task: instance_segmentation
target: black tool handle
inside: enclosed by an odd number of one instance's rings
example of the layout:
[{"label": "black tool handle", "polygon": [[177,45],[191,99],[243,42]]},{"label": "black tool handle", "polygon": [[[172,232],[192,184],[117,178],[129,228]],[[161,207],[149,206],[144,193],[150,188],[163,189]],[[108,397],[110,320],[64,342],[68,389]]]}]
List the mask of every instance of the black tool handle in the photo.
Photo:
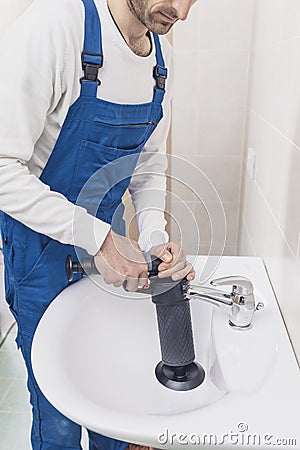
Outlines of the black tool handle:
[{"label": "black tool handle", "polygon": [[[68,281],[72,281],[74,273],[81,273],[85,275],[100,274],[96,267],[95,263],[93,258],[84,258],[79,261],[73,261],[72,256],[68,254],[66,261],[66,273]],[[148,277],[152,276],[157,275],[158,271],[158,265],[163,261],[157,258],[148,254],[146,259],[148,263]],[[148,293],[149,295],[149,290],[141,288],[139,288],[137,292]],[[126,281],[124,281],[123,286],[126,291]],[[146,252],[143,253],[146,255]]]},{"label": "black tool handle", "polygon": [[66,276],[67,274],[68,281],[72,281],[74,273],[80,273],[88,275],[95,274],[99,274],[99,272],[96,267],[93,259],[91,258],[83,258],[80,262],[72,260],[72,256],[68,254],[66,261]]}]

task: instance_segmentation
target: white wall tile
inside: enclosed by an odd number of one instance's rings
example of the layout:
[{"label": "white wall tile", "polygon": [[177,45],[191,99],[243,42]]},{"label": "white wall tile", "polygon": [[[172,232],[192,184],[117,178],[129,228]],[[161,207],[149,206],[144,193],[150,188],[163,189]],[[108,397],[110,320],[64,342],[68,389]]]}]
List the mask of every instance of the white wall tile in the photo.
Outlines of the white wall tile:
[{"label": "white wall tile", "polygon": [[247,174],[244,179],[245,187],[245,195],[243,201],[243,219],[247,226],[248,231],[251,238],[252,244],[254,248],[257,255],[260,254],[262,234],[262,217],[264,209],[264,201],[261,192],[254,181],[250,179],[250,178]]},{"label": "white wall tile", "polygon": [[198,59],[198,101],[200,105],[225,105],[232,107],[244,106],[246,98],[247,86],[248,56],[248,52],[244,51],[205,51],[199,52]]},{"label": "white wall tile", "polygon": [[[223,202],[223,204],[226,220],[226,239],[225,243],[228,250],[230,247],[231,254],[235,254],[236,252],[237,235],[238,227],[238,214],[239,206],[237,202]],[[202,239],[206,244],[210,243],[214,235],[213,225],[210,218],[210,215],[213,210],[214,206],[213,204],[204,204],[198,201],[194,203],[193,212],[194,210],[195,219],[199,227],[200,232]],[[220,243],[221,245],[224,243]]]},{"label": "white wall tile", "polygon": [[245,159],[247,159],[249,148],[256,152],[255,175],[255,179],[258,185],[264,194],[266,192],[267,176],[266,168],[269,161],[269,156],[271,149],[272,128],[266,124],[263,120],[250,110],[248,121],[248,128],[247,139],[245,142]]},{"label": "white wall tile", "polygon": [[199,41],[199,26],[200,18],[202,15],[206,5],[204,2],[198,0],[192,7],[189,14],[188,18],[184,22],[178,21],[173,29],[173,43],[174,49],[179,50],[198,49]]},{"label": "white wall tile", "polygon": [[182,180],[177,179],[173,176],[170,181],[170,186],[171,196],[172,194],[176,196],[177,196],[184,201],[193,202],[197,201],[197,196],[194,192],[191,186],[190,186]]},{"label": "white wall tile", "polygon": [[172,121],[172,127],[171,131],[172,141],[172,154],[188,158],[190,154],[194,154],[197,150],[196,140],[197,132],[197,115],[198,113],[196,105],[188,105],[180,103],[173,102]]},{"label": "white wall tile", "polygon": [[198,112],[196,128],[196,153],[203,155],[231,155],[242,156],[245,113],[245,108],[240,106],[231,107],[226,104],[216,106],[208,103],[205,107],[199,107]]},{"label": "white wall tile", "polygon": [[210,244],[213,235],[212,224],[210,218],[210,211],[212,206],[208,204],[204,205],[203,203],[198,201],[199,202],[194,202],[193,207],[193,211],[195,219],[198,225],[201,237],[201,241],[202,245],[206,245]]},{"label": "white wall tile", "polygon": [[300,193],[300,150],[291,144],[287,150],[287,165],[286,167],[284,181],[282,189],[282,198],[279,221],[284,234],[292,252],[295,258],[297,254],[300,228],[300,203],[299,199]]},{"label": "white wall tile", "polygon": [[177,51],[175,47],[174,56],[174,102],[181,104],[198,104],[197,83],[197,67],[198,53],[190,49],[181,51]]},{"label": "white wall tile", "polygon": [[300,68],[300,64],[298,60],[300,53],[300,37],[299,39],[281,42],[276,45],[273,52],[276,58],[273,65],[272,75],[274,79],[273,88],[269,111],[270,110],[269,119],[271,123],[287,137],[296,143],[300,143],[299,122],[299,110],[298,103],[300,100],[300,89],[299,84]]},{"label": "white wall tile", "polygon": [[268,206],[266,202],[264,202],[263,207],[261,211],[261,215],[260,219],[261,223],[261,231],[260,244],[259,251],[256,253],[260,255],[264,258],[269,257],[276,257],[280,254],[280,250],[281,242],[283,238],[281,234],[280,229],[271,209]]},{"label": "white wall tile", "polygon": [[240,188],[241,157],[229,156],[192,156],[191,160],[208,178],[215,188],[223,202],[229,202],[234,201],[238,202],[239,198]]},{"label": "white wall tile", "polygon": [[[279,221],[279,217],[281,206],[283,200],[287,173],[288,155],[288,149],[290,146],[289,142],[279,133],[273,129],[272,132],[272,136],[270,146],[270,150],[267,155],[268,157],[265,166],[260,166],[261,174],[265,174],[264,192],[266,200],[276,220]],[[268,170],[271,166],[272,170]]]},{"label": "white wall tile", "polygon": [[251,20],[253,4],[253,0],[210,0],[207,2],[198,1],[199,27],[199,39],[198,43],[199,49],[234,50],[249,50],[251,34]]},{"label": "white wall tile", "polygon": [[283,9],[285,1],[281,0],[254,0],[254,12],[253,17],[254,21],[253,32],[253,47],[262,46],[266,46],[274,43],[281,39],[282,35],[282,25]]},{"label": "white wall tile", "polygon": [[300,147],[300,120],[299,122],[300,114],[300,85],[299,81],[300,77],[300,38],[288,42],[289,61],[288,68],[289,72],[286,76],[286,83],[290,87],[285,89],[285,99],[282,117],[283,125],[284,123],[283,133],[293,142]]},{"label": "white wall tile", "polygon": [[169,200],[169,208],[166,212],[167,219],[169,224],[170,232],[170,239],[181,242],[184,249],[188,254],[195,254],[199,253],[200,244],[203,238],[201,231],[197,223],[193,209],[193,202],[185,201],[173,195]]},{"label": "white wall tile", "polygon": [[275,257],[265,257],[264,260],[275,292],[290,336],[293,346],[299,361],[300,351],[300,337],[299,328],[300,306],[300,279],[299,275],[300,271],[300,265],[289,252],[284,240],[282,240],[282,255]]},{"label": "white wall tile", "polygon": [[251,239],[250,234],[247,227],[247,223],[242,219],[240,222],[240,230],[241,228],[240,234],[240,238],[238,244],[238,249],[237,253],[238,255],[251,256],[256,256],[256,253]]},{"label": "white wall tile", "polygon": [[252,110],[269,121],[272,110],[271,104],[274,99],[273,95],[274,91],[274,74],[278,69],[274,55],[275,51],[273,47],[270,51],[265,48],[259,48],[255,53],[251,53],[250,62],[251,60],[251,68],[249,77],[250,105]]},{"label": "white wall tile", "polygon": [[186,49],[193,48],[199,50],[248,50],[250,44],[252,18],[253,0],[215,0],[204,1],[198,0],[191,9],[188,19],[185,22],[177,23],[172,35],[175,49]]}]

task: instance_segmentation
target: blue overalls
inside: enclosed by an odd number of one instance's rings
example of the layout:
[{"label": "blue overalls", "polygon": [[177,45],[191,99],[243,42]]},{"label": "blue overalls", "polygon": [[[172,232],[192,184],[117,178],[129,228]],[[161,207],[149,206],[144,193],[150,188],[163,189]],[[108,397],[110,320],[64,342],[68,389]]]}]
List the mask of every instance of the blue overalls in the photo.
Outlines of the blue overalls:
[{"label": "blue overalls", "polygon": [[[85,8],[85,30],[84,49],[82,56],[84,75],[82,79],[80,96],[70,108],[55,146],[40,178],[51,190],[59,192],[75,203],[83,186],[94,173],[113,161],[128,155],[135,155],[135,165],[142,149],[162,117],[162,103],[165,91],[165,80],[167,76],[158,36],[154,35],[156,54],[156,65],[154,69],[154,94],[151,102],[137,105],[116,104],[96,98],[99,84],[98,73],[103,63],[101,25],[98,13],[93,0],[82,0]],[[21,349],[28,369],[28,386],[33,412],[33,423],[31,437],[33,450],[80,449],[81,427],[63,416],[46,400],[35,381],[31,364],[31,346],[34,333],[40,319],[51,301],[69,284],[65,272],[65,261],[69,253],[76,262],[76,252],[73,246],[64,244],[36,232],[1,212],[1,228],[5,266],[5,282],[6,298],[18,324],[17,344]],[[95,198],[89,198],[91,208],[101,220],[111,224],[114,213],[118,211],[119,217],[112,226],[119,233],[125,234],[124,222],[122,218],[123,207],[121,199],[130,182],[130,178],[135,167],[132,163],[129,176],[111,187],[105,177],[98,178]],[[125,449],[128,443],[109,438],[89,431],[90,450],[117,450]],[[79,275],[75,275],[73,282],[79,280]],[[98,208],[99,198],[102,199]]]}]

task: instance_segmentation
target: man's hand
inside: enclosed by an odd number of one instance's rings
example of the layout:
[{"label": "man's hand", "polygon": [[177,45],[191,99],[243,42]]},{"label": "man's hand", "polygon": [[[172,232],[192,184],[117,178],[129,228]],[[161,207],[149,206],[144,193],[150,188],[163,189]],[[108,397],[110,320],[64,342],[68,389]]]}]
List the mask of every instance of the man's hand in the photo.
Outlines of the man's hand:
[{"label": "man's hand", "polygon": [[94,260],[96,267],[103,277],[104,281],[108,284],[112,284],[116,287],[120,287],[126,279],[127,281],[127,289],[132,292],[137,290],[138,286],[143,286],[146,282],[148,277],[147,274],[148,269],[147,264],[137,242],[122,236],[110,230],[98,253],[95,255]]},{"label": "man's hand", "polygon": [[159,274],[158,273],[159,278],[170,277],[175,281],[182,279],[185,277],[190,281],[195,278],[195,271],[193,267],[186,259],[186,255],[181,246],[180,242],[169,242],[168,244],[164,244],[156,246],[151,248],[150,253],[155,255],[159,257],[163,262],[158,266]]}]

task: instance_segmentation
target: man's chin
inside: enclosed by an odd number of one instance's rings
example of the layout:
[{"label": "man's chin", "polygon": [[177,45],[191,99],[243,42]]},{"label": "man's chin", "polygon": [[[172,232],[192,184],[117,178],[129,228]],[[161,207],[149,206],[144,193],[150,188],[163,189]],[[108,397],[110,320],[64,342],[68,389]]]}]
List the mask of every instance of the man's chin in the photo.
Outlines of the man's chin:
[{"label": "man's chin", "polygon": [[164,35],[168,33],[170,31],[174,24],[169,24],[171,23],[166,24],[162,23],[157,23],[153,24],[153,22],[149,28],[147,29],[153,33],[160,35]]}]

